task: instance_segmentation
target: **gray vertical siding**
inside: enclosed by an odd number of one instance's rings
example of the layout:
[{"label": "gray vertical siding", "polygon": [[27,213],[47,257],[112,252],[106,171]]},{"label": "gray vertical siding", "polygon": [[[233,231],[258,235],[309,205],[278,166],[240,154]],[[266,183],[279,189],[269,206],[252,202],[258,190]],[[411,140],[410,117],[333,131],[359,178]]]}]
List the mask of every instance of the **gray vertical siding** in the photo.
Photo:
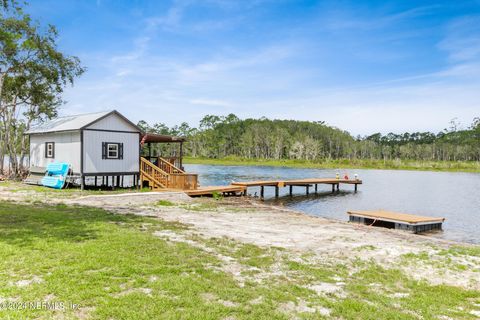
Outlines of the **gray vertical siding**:
[{"label": "gray vertical siding", "polygon": [[110,130],[117,131],[138,131],[138,129],[134,127],[129,123],[116,114],[112,114],[104,118],[89,126],[88,125],[88,129]]},{"label": "gray vertical siding", "polygon": [[[87,174],[95,173],[122,172],[139,172],[139,133],[110,132],[85,130],[83,142],[84,144],[84,173]],[[102,142],[123,143],[123,159],[102,159]]]},{"label": "gray vertical siding", "polygon": [[[77,131],[71,131],[69,132],[63,132],[40,134],[34,134],[30,136],[30,166],[46,167],[50,162],[65,162],[70,164],[75,173],[80,173],[80,133]],[[55,158],[45,158],[45,142],[55,142]]]}]

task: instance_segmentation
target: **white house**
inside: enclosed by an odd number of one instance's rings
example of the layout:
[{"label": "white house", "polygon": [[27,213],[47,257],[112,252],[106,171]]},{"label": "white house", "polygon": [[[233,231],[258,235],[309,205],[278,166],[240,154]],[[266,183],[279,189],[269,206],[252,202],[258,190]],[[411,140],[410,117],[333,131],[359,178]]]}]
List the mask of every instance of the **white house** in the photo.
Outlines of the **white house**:
[{"label": "white house", "polygon": [[45,167],[52,162],[65,162],[70,164],[73,175],[80,179],[80,184],[84,187],[86,179],[93,180],[97,186],[97,178],[101,179],[102,184],[124,185],[127,177],[130,184],[136,185],[140,172],[139,164],[140,154],[140,143],[142,135],[141,129],[118,112],[113,111],[85,114],[81,115],[60,117],[32,127],[27,133],[30,138],[30,167]]}]

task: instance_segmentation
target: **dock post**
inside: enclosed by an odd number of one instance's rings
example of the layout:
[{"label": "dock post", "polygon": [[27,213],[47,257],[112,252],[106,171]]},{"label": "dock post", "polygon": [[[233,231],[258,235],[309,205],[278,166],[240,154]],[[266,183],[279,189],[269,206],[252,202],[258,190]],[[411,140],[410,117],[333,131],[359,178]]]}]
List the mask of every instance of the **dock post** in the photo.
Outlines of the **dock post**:
[{"label": "dock post", "polygon": [[276,186],[275,187],[275,197],[278,198],[279,196],[279,189],[278,185]]},{"label": "dock post", "polygon": [[261,186],[260,193],[260,198],[262,198],[263,200],[264,196],[264,186]]},{"label": "dock post", "polygon": [[247,188],[246,186],[243,192],[243,196],[247,196]]},{"label": "dock post", "polygon": [[338,184],[337,182],[336,187],[337,193],[339,190],[339,182]]},{"label": "dock post", "polygon": [[332,193],[336,192],[335,191],[335,184],[332,184]]},{"label": "dock post", "polygon": [[358,184],[355,184],[354,187],[354,191],[357,192],[357,188]]},{"label": "dock post", "polygon": [[318,184],[315,184],[315,195],[318,191]]},{"label": "dock post", "polygon": [[309,195],[309,190],[310,186],[308,184],[306,187],[306,195]]},{"label": "dock post", "polygon": [[293,192],[293,187],[291,184],[289,187],[289,195],[292,196]]}]

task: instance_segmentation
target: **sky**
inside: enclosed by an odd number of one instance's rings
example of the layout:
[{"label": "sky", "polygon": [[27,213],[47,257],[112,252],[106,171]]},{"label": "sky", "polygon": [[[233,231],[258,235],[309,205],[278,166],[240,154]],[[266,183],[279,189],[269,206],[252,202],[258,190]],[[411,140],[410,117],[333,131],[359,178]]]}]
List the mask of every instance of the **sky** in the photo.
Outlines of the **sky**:
[{"label": "sky", "polygon": [[65,103],[59,113],[65,115],[116,109],[133,121],[161,122],[171,126],[185,122],[195,126],[207,114],[226,115],[232,112],[241,118],[291,119],[321,121],[348,131],[354,135],[364,135],[377,132],[442,131],[453,118],[463,128],[468,128],[474,117],[480,117],[480,0],[450,1],[365,1],[241,0],[96,0],[30,0],[26,11],[43,24],[54,24],[59,31],[58,47],[65,53],[79,57],[88,71],[64,92]]}]

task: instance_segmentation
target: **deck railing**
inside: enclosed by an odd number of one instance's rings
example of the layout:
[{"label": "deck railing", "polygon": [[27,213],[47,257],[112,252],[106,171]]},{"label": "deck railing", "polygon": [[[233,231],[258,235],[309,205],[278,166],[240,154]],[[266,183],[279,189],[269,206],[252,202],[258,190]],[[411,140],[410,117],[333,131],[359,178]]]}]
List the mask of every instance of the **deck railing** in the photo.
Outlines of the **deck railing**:
[{"label": "deck railing", "polygon": [[189,174],[171,164],[163,159],[159,158],[159,167],[146,159],[142,157],[140,159],[140,170],[141,182],[148,181],[149,185],[152,189],[161,189],[166,188],[188,190],[193,190],[198,188],[198,174]]},{"label": "deck railing", "polygon": [[157,159],[158,164],[157,164],[159,168],[160,168],[164,171],[170,174],[184,173],[186,172],[177,167],[171,162],[168,161],[163,158],[159,157]]},{"label": "deck railing", "polygon": [[158,167],[154,164],[142,157],[140,159],[140,174],[141,182],[148,181],[152,184],[150,186],[153,188],[168,188],[169,174]]}]

